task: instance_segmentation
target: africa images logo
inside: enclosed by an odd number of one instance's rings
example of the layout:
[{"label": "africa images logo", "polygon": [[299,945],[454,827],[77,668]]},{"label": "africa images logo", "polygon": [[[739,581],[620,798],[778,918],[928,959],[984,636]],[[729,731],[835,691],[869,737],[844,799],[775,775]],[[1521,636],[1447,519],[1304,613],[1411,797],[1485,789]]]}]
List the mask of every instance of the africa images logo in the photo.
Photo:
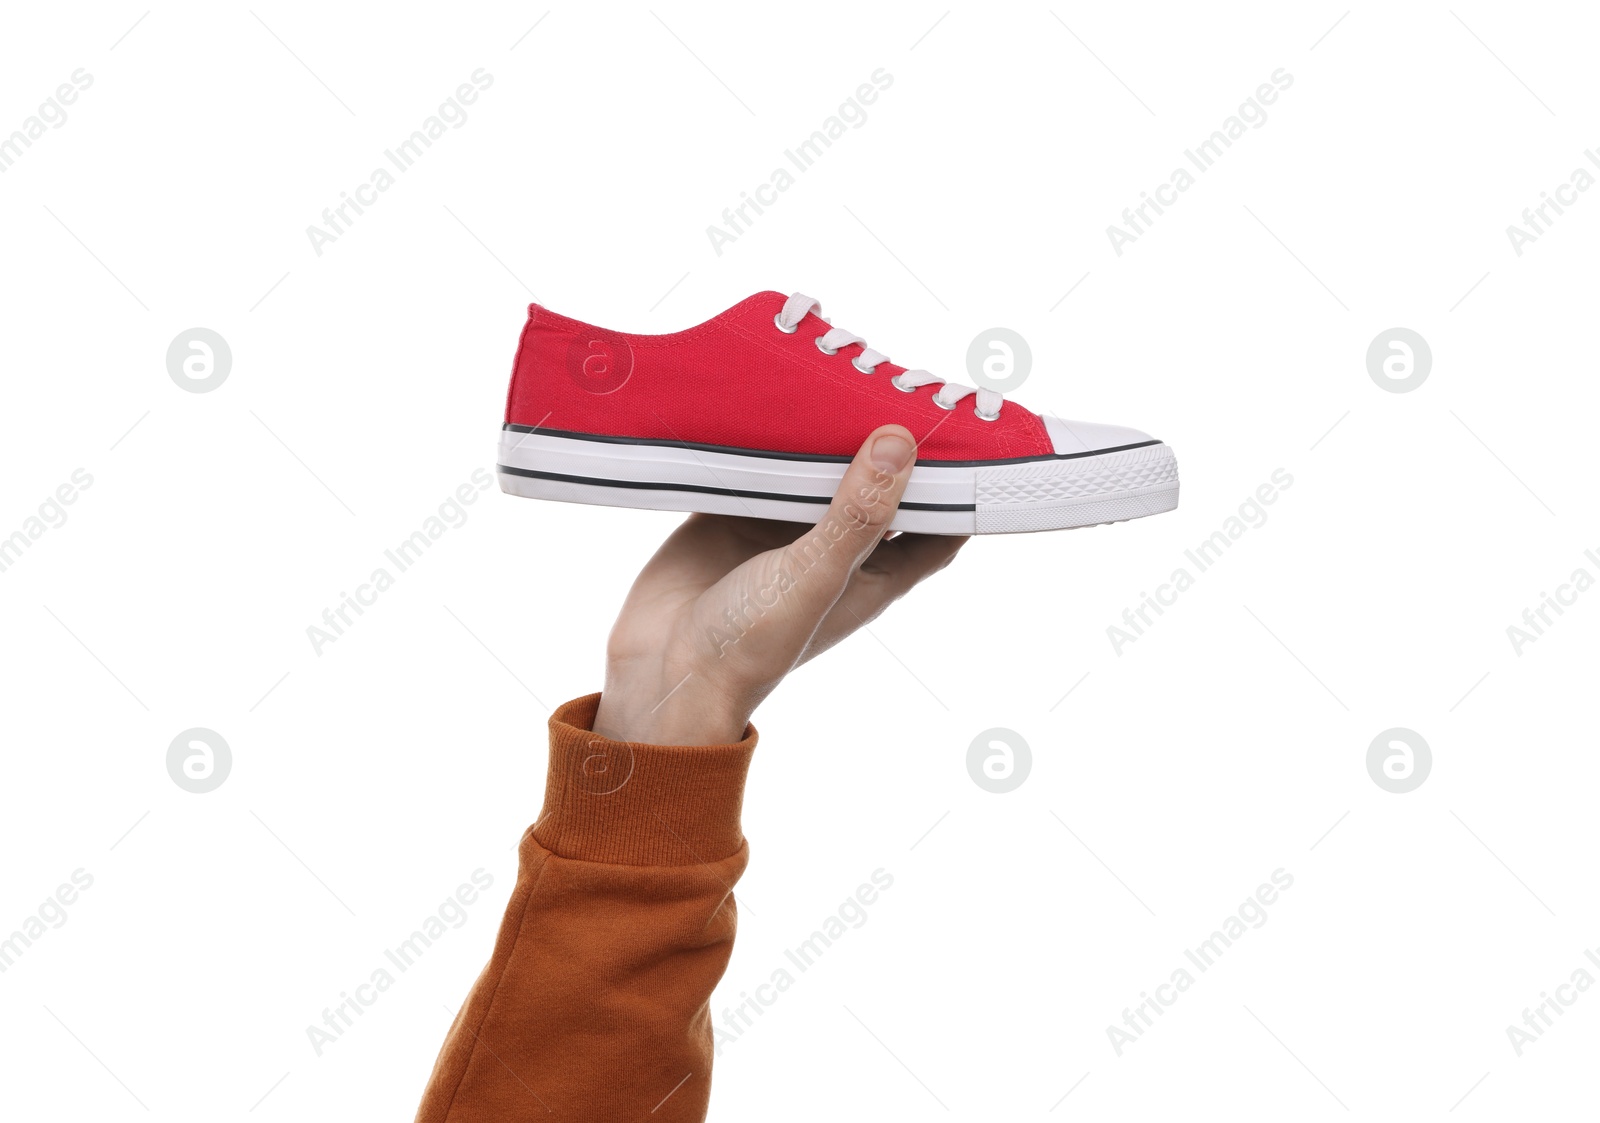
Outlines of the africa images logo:
[{"label": "africa images logo", "polygon": [[622,336],[609,332],[591,330],[573,339],[567,348],[565,366],[570,378],[581,388],[588,392],[599,395],[609,394],[621,389],[631,376],[633,357],[630,345]]}]

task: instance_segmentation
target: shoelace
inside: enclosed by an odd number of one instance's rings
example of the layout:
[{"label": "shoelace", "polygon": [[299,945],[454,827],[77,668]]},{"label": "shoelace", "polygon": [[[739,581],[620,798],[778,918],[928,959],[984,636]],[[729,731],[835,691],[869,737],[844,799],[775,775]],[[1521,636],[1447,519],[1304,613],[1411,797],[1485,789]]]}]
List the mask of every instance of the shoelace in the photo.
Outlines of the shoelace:
[{"label": "shoelace", "polygon": [[[889,381],[897,389],[910,394],[925,385],[941,384],[930,400],[941,409],[952,410],[967,396],[975,394],[974,413],[982,421],[996,421],[1005,399],[1000,392],[953,382],[925,370],[907,370]],[[830,330],[816,338],[816,345],[824,354],[834,355],[845,346],[860,344],[863,350],[850,361],[857,371],[870,376],[880,363],[888,362],[888,356],[868,346],[864,339],[842,328],[832,326]],[[818,301],[801,293],[793,293],[774,319],[775,326],[786,334],[794,334],[807,313],[815,311],[821,317],[821,307]]]}]

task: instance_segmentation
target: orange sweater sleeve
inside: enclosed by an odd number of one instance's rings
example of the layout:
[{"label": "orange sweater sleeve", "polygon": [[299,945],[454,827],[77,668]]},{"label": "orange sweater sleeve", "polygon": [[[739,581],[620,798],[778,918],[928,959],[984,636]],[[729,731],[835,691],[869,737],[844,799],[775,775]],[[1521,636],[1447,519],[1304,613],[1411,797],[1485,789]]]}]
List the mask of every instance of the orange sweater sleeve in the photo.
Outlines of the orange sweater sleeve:
[{"label": "orange sweater sleeve", "polygon": [[657,1121],[703,1121],[709,1098],[713,1040],[708,1001],[728,962],[737,923],[732,889],[748,862],[740,821],[744,781],[757,739],[752,727],[738,745],[683,747],[612,742],[589,732],[600,699],[595,694],[566,704],[550,716],[550,752],[544,808],[521,842],[518,877],[488,964],[458,1011],[424,1092],[416,1123],[469,1123]]}]

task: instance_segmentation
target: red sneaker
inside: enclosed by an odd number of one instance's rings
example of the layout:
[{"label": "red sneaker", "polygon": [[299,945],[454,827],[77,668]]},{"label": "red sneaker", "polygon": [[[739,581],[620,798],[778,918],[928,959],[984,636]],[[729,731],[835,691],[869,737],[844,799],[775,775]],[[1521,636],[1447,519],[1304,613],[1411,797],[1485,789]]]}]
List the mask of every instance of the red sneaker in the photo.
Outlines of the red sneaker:
[{"label": "red sneaker", "polygon": [[825,322],[815,299],[759,292],[697,327],[667,335],[633,335],[593,327],[532,304],[515,360],[499,454],[501,490],[524,497],[659,510],[690,511],[814,522],[865,436],[880,424],[899,423],[919,439],[918,460],[891,529],[936,534],[987,534],[1058,529],[1121,521],[1175,509],[1179,487],[1176,459],[1168,446],[1136,429],[1038,416],[989,389],[978,389],[894,364],[855,335]]}]

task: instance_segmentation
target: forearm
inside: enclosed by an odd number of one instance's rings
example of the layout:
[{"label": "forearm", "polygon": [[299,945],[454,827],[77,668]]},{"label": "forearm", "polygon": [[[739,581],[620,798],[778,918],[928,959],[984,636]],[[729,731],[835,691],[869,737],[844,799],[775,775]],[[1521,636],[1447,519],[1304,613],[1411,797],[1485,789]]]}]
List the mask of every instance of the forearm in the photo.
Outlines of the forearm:
[{"label": "forearm", "polygon": [[744,778],[755,743],[753,731],[738,745],[679,747],[612,742],[591,733],[597,695],[564,706],[553,716],[545,808],[521,844],[519,876],[490,960],[452,1026],[423,1099],[417,1123],[506,1123],[521,1119],[702,1121],[709,1097],[712,1038],[707,1002],[728,961],[736,925],[732,890],[748,858],[739,823]]}]

